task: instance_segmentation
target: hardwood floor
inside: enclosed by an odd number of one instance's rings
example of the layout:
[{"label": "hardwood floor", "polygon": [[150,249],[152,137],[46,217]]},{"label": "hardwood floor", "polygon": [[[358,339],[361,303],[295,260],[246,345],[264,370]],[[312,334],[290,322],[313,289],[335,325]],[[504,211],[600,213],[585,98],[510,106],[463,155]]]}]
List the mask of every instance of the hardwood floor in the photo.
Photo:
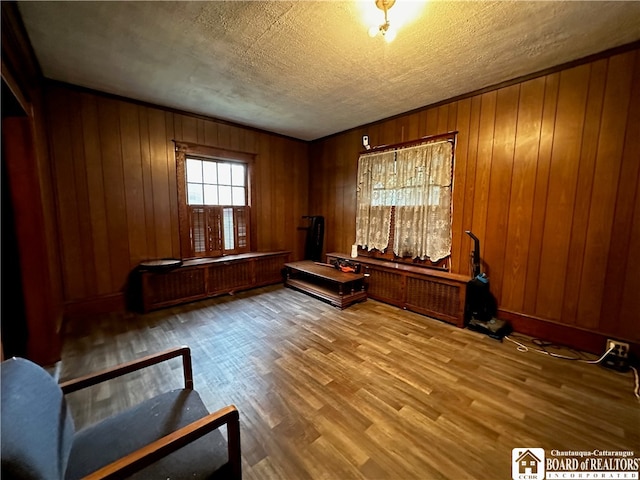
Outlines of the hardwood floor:
[{"label": "hardwood floor", "polygon": [[[244,479],[511,479],[511,449],[519,447],[570,450],[640,450],[640,404],[633,394],[633,375],[618,373],[596,365],[559,360],[531,352],[517,352],[516,346],[371,300],[341,311],[302,293],[275,286],[145,314],[111,315],[67,323],[61,370],[61,381],[183,343],[192,348],[195,386],[211,411],[233,402],[240,410]],[[77,428],[158,392],[181,386],[179,361],[169,365],[70,396]]]}]

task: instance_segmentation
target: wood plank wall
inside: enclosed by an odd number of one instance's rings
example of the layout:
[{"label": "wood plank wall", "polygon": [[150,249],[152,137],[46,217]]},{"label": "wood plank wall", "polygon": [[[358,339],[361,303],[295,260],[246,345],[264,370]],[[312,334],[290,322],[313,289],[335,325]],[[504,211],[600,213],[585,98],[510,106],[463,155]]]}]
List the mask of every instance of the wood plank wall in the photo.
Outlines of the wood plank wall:
[{"label": "wood plank wall", "polygon": [[557,72],[344,132],[312,143],[310,153],[315,176],[309,186],[310,209],[316,214],[326,216],[326,251],[350,252],[355,238],[355,180],[362,135],[369,135],[371,145],[391,144],[449,131],[458,131],[454,176],[452,273],[469,274],[469,254],[473,247],[464,230],[471,230],[481,239],[481,255],[502,315],[514,320],[522,330],[535,331],[540,321],[563,332],[564,337],[591,332],[640,342],[640,295],[636,294],[640,279],[640,52],[638,48]]},{"label": "wood plank wall", "polygon": [[[3,91],[3,122],[2,159],[10,186],[14,225],[3,224],[3,228],[13,228],[19,246],[17,254],[20,267],[20,276],[16,277],[14,272],[2,271],[5,283],[20,282],[22,287],[13,298],[3,298],[3,310],[12,313],[1,319],[5,326],[25,321],[28,331],[26,357],[42,365],[50,365],[59,360],[61,351],[60,331],[63,319],[63,296],[58,249],[54,194],[50,180],[51,174],[42,87],[42,75],[23,26],[17,6],[14,2],[1,2],[2,62],[2,80],[7,89]],[[13,96],[25,115],[7,119],[10,124],[4,124],[5,117],[17,115],[16,111],[8,112],[4,109],[13,101],[6,96]],[[17,293],[9,287],[5,292]],[[2,342],[12,342],[10,338],[4,338]],[[8,235],[3,231],[3,240]]]},{"label": "wood plank wall", "polygon": [[52,83],[46,93],[50,143],[59,230],[60,252],[66,309],[68,314],[79,314],[102,310],[109,311],[123,307],[123,294],[130,273],[142,260],[180,256],[178,228],[176,174],[173,139],[255,154],[252,215],[255,251],[290,250],[294,259],[302,258],[304,246],[304,232],[296,227],[304,224],[302,216],[307,214],[308,144],[302,141],[119,99]]}]

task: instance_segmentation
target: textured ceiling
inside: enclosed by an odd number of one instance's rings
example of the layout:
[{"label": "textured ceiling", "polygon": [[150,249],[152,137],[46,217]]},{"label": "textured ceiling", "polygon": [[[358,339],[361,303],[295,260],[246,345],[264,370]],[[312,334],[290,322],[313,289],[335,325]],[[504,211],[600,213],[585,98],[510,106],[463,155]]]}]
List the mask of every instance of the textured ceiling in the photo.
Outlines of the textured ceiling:
[{"label": "textured ceiling", "polygon": [[398,0],[389,13],[390,24],[400,26],[394,42],[369,37],[367,15],[382,15],[371,0],[353,2],[311,1],[117,2],[19,2],[19,8],[42,71],[47,78],[242,124],[306,140],[315,139],[505,81],[640,39],[640,2],[518,1],[443,1],[415,2]]}]

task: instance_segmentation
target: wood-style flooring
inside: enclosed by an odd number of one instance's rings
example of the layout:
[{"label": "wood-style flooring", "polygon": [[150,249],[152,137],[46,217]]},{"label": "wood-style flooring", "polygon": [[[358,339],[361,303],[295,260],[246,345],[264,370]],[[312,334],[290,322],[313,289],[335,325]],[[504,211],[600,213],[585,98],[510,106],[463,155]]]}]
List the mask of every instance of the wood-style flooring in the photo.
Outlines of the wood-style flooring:
[{"label": "wood-style flooring", "polygon": [[[511,479],[511,449],[525,447],[565,450],[640,450],[640,404],[633,394],[633,373],[618,373],[596,365],[554,359],[544,355],[518,352],[515,345],[371,300],[341,310],[301,293],[278,285],[145,314],[115,314],[68,322],[60,372],[61,381],[178,345],[188,345],[192,349],[195,387],[211,411],[233,403],[240,411],[244,479]],[[77,428],[149,396],[183,384],[179,361],[69,396]]]}]

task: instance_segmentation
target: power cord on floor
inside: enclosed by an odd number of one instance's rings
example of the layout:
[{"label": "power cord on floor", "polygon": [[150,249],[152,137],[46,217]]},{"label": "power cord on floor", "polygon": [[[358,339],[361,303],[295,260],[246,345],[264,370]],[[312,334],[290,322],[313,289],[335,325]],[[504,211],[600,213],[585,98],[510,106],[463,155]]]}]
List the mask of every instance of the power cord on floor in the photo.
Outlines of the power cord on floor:
[{"label": "power cord on floor", "polygon": [[576,356],[575,360],[578,360],[579,358],[586,359],[588,358],[584,353],[563,345],[555,344],[552,342],[536,338],[532,338],[530,341],[540,349],[546,352],[548,348],[554,348],[568,350],[572,355]]},{"label": "power cord on floor", "polygon": [[581,358],[575,357],[571,357],[547,351],[533,348],[530,348],[523,344],[515,340],[509,336],[505,336],[504,338],[513,343],[518,345],[517,350],[521,352],[526,352],[531,351],[542,354],[548,355],[553,357],[567,360],[578,361],[584,363],[593,364],[597,364],[603,361],[606,356],[616,347],[612,347],[603,354],[599,359],[595,360],[585,360]]},{"label": "power cord on floor", "polygon": [[[517,345],[517,350],[524,353],[529,351],[550,356],[554,358],[576,361],[589,364],[600,364],[614,348],[613,346],[606,351],[601,357],[596,360],[587,360],[576,357],[571,357],[547,351],[544,347],[541,349],[531,348],[514,339],[509,336],[504,336],[505,339]],[[640,381],[638,372],[636,368],[632,366],[630,366],[634,374],[634,394],[639,401],[640,399]]]}]

